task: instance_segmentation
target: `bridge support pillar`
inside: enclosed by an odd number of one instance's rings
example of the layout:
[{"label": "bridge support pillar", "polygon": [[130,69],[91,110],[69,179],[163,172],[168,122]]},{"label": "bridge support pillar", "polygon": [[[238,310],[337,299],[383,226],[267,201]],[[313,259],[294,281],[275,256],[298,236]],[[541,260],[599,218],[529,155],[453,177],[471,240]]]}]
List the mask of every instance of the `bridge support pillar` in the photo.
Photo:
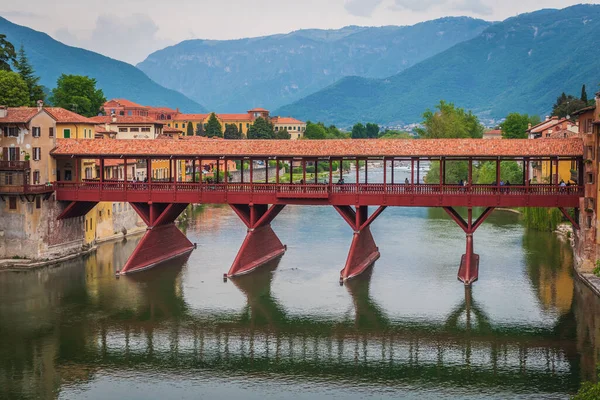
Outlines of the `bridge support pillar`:
[{"label": "bridge support pillar", "polygon": [[247,234],[237,255],[227,275],[229,277],[237,276],[249,273],[272,260],[284,254],[286,250],[286,246],[281,242],[271,227],[271,223],[274,219],[283,209],[286,205],[274,205],[270,207],[263,204],[251,204],[247,205],[231,204],[232,208],[244,223],[247,227]]},{"label": "bridge support pillar", "polygon": [[380,206],[370,217],[368,214],[368,206],[357,206],[355,210],[348,206],[333,206],[337,211],[352,228],[354,231],[353,238],[345,266],[340,275],[340,280],[344,281],[355,277],[361,274],[377,260],[380,256],[379,248],[376,245],[369,227],[375,219],[385,210],[386,206]]},{"label": "bridge support pillar", "polygon": [[493,211],[493,207],[487,208],[476,221],[473,221],[473,212],[472,208],[468,208],[468,217],[466,221],[451,207],[444,207],[444,209],[450,216],[464,231],[466,235],[466,253],[462,256],[458,274],[458,279],[466,285],[464,286],[470,286],[479,279],[479,255],[474,253],[473,235],[478,228]]},{"label": "bridge support pillar", "polygon": [[169,260],[189,253],[193,250],[194,246],[180,230],[174,224],[175,219],[184,211],[188,204],[146,203],[130,203],[132,207],[149,227],[144,235],[120,272],[121,275],[137,272],[147,269]]}]

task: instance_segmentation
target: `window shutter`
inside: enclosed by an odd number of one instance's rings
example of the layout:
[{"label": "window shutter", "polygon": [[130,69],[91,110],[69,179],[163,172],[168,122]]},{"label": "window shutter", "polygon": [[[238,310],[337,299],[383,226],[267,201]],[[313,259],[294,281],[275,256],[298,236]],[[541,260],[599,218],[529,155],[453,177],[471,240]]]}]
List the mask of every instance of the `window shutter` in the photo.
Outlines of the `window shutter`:
[{"label": "window shutter", "polygon": [[49,137],[54,137],[54,129],[55,128],[51,127],[49,129]]},{"label": "window shutter", "polygon": [[22,160],[20,158],[20,149],[19,147],[15,147],[16,151],[16,160],[14,161],[18,161]]},{"label": "window shutter", "polygon": [[9,157],[9,149],[6,147],[3,148],[3,154],[2,152],[3,158],[3,160],[8,161]]},{"label": "window shutter", "polygon": [[8,127],[4,126],[6,127],[1,128],[3,129],[3,133],[4,137],[7,137],[8,135]]}]

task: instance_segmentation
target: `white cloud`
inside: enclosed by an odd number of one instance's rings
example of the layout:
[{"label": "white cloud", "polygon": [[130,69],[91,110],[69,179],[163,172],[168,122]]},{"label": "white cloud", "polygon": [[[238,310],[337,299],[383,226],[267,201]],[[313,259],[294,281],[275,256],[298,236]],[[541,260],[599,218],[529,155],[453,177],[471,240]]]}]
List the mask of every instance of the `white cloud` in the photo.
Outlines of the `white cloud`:
[{"label": "white cloud", "polygon": [[90,31],[81,30],[73,31],[66,28],[58,29],[55,34],[55,38],[67,44],[94,50],[108,56],[134,64],[143,60],[149,53],[174,43],[169,40],[163,39],[157,36],[159,29],[158,25],[146,14],[134,14],[126,16],[118,16],[110,14],[103,14],[97,17],[95,27]]},{"label": "white cloud", "polygon": [[493,11],[492,7],[484,3],[483,0],[462,0],[453,6],[454,10],[471,12],[478,15],[487,16],[492,15]]},{"label": "white cloud", "polygon": [[445,4],[448,0],[395,0],[392,9],[407,10],[417,12],[421,12],[426,11],[433,7]]},{"label": "white cloud", "polygon": [[355,16],[364,17],[370,17],[375,9],[381,4],[383,0],[346,0],[344,5],[346,10],[351,14]]}]

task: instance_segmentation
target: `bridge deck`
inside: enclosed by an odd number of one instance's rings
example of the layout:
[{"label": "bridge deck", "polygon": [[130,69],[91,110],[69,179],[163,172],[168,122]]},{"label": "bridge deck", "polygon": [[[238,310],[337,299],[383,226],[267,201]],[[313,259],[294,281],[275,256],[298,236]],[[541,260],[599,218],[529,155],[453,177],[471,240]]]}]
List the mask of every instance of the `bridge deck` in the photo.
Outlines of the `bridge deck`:
[{"label": "bridge deck", "polygon": [[399,206],[442,207],[579,207],[579,199],[583,194],[583,188],[578,186],[563,187],[552,185],[537,185],[501,187],[485,185],[474,185],[466,187],[456,185],[408,184],[384,184],[378,183],[333,185],[335,184],[304,184],[226,183],[192,183],[188,182],[164,183],[115,182],[84,181],[86,182],[59,182],[55,184],[57,200],[96,202],[101,201],[124,202],[134,202],[220,204],[249,204],[346,205],[376,205]]}]

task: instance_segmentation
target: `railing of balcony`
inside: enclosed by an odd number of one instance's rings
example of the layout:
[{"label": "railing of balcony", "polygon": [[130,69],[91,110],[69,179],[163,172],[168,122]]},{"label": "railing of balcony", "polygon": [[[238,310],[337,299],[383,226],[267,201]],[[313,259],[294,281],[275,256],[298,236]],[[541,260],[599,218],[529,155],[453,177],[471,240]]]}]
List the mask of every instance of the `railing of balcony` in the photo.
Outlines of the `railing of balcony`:
[{"label": "railing of balcony", "polygon": [[30,169],[30,161],[16,161],[4,160],[0,160],[0,170],[25,170]]}]

